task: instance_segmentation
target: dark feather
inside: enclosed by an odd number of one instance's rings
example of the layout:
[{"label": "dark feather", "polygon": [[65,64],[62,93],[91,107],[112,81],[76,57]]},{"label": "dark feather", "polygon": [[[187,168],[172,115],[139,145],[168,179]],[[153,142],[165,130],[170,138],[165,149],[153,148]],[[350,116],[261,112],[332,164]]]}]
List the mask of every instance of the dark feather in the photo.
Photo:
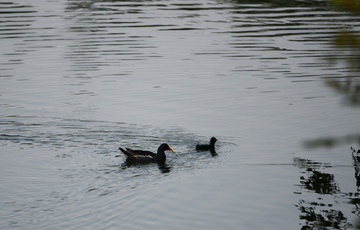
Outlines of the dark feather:
[{"label": "dark feather", "polygon": [[149,151],[139,150],[134,150],[127,148],[125,150],[121,148],[119,148],[124,154],[126,156],[127,160],[132,161],[144,162],[151,161],[164,161],[166,160],[166,156],[164,152],[167,150],[172,151],[172,149],[166,144],[161,144],[158,149],[157,154],[154,153]]}]

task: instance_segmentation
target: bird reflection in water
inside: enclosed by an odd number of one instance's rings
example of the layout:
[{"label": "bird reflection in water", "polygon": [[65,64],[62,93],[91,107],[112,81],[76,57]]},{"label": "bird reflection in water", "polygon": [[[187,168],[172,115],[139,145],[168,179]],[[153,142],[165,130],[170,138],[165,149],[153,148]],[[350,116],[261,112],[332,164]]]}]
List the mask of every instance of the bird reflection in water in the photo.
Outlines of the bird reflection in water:
[{"label": "bird reflection in water", "polygon": [[[171,170],[171,166],[169,166],[166,162],[166,161],[148,162],[138,162],[130,161],[126,160],[125,162],[121,164],[121,168],[124,169],[130,168],[130,167],[146,165],[157,164],[159,169],[161,173],[169,173]],[[117,155],[116,157],[118,157]]]}]

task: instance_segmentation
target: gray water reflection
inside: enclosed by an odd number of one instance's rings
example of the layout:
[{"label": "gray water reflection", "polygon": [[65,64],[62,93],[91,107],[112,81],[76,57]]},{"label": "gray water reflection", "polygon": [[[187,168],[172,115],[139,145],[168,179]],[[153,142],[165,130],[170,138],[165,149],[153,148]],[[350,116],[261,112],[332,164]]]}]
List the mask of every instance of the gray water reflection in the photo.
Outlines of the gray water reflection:
[{"label": "gray water reflection", "polygon": [[[295,192],[300,195],[303,193],[315,193],[311,200],[309,196],[305,199],[300,199],[298,204],[296,205],[301,213],[299,217],[304,223],[301,229],[320,229],[324,228],[335,229],[345,229],[354,227],[358,225],[357,219],[348,219],[343,210],[336,209],[337,203],[353,204],[352,212],[356,214],[359,218],[359,191],[344,191],[339,185],[336,179],[336,175],[329,173],[329,169],[336,167],[346,167],[348,166],[332,165],[328,163],[316,162],[306,159],[294,158],[294,165],[300,169],[301,169],[300,184],[296,185],[301,189]],[[358,170],[359,164],[357,156],[357,150],[352,149],[353,163],[355,171],[356,186],[358,186],[359,175]],[[334,199],[326,199],[326,196],[330,196]]]}]

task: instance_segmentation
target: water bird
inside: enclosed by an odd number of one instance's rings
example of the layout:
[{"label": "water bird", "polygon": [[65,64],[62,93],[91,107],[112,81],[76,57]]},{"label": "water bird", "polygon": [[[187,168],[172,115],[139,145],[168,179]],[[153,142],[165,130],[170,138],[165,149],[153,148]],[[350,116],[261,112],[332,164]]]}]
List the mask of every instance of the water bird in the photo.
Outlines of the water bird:
[{"label": "water bird", "polygon": [[208,151],[210,150],[211,152],[215,152],[215,142],[218,141],[215,137],[213,137],[210,139],[210,143],[208,144],[202,145],[198,144],[200,145],[196,145],[196,150],[199,151]]},{"label": "water bird", "polygon": [[173,152],[173,151],[169,146],[168,144],[164,143],[165,144],[161,144],[158,149],[156,154],[152,152],[148,151],[140,150],[133,150],[129,148],[126,148],[126,150],[122,149],[121,147],[119,148],[123,153],[126,157],[128,161],[142,162],[159,161],[165,161],[166,159],[165,151],[169,150],[169,151]]}]

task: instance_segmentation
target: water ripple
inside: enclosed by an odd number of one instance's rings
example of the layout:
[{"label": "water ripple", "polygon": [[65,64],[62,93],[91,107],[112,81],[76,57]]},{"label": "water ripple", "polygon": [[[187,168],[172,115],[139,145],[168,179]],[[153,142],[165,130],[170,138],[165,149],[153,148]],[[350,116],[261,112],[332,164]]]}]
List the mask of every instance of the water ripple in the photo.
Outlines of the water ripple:
[{"label": "water ripple", "polygon": [[[47,229],[83,229],[90,225],[96,229],[162,229],[212,229],[289,229],[283,223],[299,226],[298,213],[292,202],[294,179],[300,176],[291,164],[268,164],[285,160],[280,153],[292,151],[294,141],[321,131],[328,132],[330,126],[352,130],[357,123],[351,122],[353,110],[343,115],[338,107],[332,107],[335,100],[320,84],[319,76],[342,76],[351,69],[332,67],[320,60],[328,52],[334,52],[328,43],[339,28],[359,28],[359,19],[344,12],[335,12],[326,1],[235,0],[105,1],[58,0],[54,1],[0,2],[0,84],[1,94],[0,139],[2,168],[0,210],[4,220],[0,224],[0,228]],[[119,146],[153,150],[166,141],[176,152],[167,154],[166,164],[128,164],[118,150]],[[194,147],[198,142],[206,142],[214,130],[219,133],[218,156],[195,152]],[[268,162],[257,167],[246,167],[257,161]]]}]

